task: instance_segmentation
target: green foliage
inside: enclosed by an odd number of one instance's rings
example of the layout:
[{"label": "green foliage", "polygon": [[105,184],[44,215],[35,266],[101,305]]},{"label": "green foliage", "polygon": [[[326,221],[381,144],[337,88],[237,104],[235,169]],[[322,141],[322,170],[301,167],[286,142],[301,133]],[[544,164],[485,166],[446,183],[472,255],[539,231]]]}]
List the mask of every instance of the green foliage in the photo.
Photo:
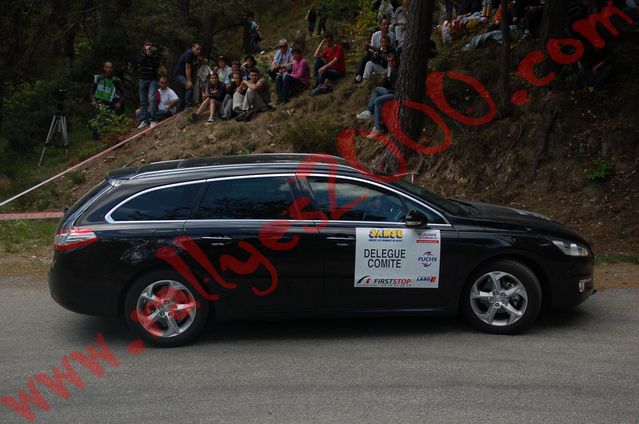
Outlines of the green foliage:
[{"label": "green foliage", "polygon": [[248,155],[252,153],[248,148],[239,148],[235,154],[235,155],[240,156]]},{"label": "green foliage", "polygon": [[99,104],[98,107],[98,112],[96,118],[89,121],[89,125],[93,128],[96,128],[101,135],[112,133],[121,134],[126,133],[131,130],[132,120],[124,115],[117,115],[114,110],[107,106]]},{"label": "green foliage", "polygon": [[[87,100],[88,85],[71,81],[68,76],[63,74],[55,78],[6,84],[3,112],[2,136],[6,141],[6,151],[22,156],[33,153],[33,147],[43,145],[53,117],[57,109],[59,90],[63,88],[68,90],[69,94],[64,103],[64,111],[67,117],[67,125],[69,132],[73,130],[74,124],[80,123],[84,125],[88,116]],[[54,135],[53,143],[61,144],[61,136],[57,131]]]},{"label": "green foliage", "polygon": [[0,222],[0,244],[5,252],[10,253],[22,253],[35,251],[44,247],[52,245],[53,236],[57,223],[55,220],[34,220],[32,221],[6,221]]},{"label": "green foliage", "polygon": [[340,19],[351,20],[363,9],[372,10],[373,0],[317,0],[317,6],[320,10],[325,9],[329,15],[329,19]]},{"label": "green foliage", "polygon": [[[372,7],[372,0],[362,0],[356,19],[355,19],[344,24],[344,33],[347,39],[354,42],[354,46],[360,46],[363,42],[367,42],[370,40],[369,31],[377,25],[376,18],[377,14]],[[354,48],[347,53],[347,58],[350,60],[356,61],[360,59],[362,52]]]},{"label": "green foliage", "polygon": [[332,117],[324,115],[320,120],[306,119],[293,120],[285,125],[282,130],[281,137],[282,141],[289,143],[293,146],[294,151],[314,153],[312,152],[336,154],[336,137],[338,133],[342,128]]},{"label": "green foliage", "polygon": [[590,182],[602,182],[614,174],[614,165],[604,159],[599,158],[595,160],[592,166],[584,170],[584,175],[586,179]]}]

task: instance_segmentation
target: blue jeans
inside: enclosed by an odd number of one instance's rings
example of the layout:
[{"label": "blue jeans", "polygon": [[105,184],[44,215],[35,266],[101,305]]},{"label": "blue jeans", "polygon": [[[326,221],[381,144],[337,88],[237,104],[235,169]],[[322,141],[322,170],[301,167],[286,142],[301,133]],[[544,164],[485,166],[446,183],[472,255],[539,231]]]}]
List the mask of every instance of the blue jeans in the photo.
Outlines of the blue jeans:
[{"label": "blue jeans", "polygon": [[173,116],[173,113],[169,110],[157,110],[153,116],[153,121],[158,122],[166,118]]},{"label": "blue jeans", "polygon": [[155,96],[158,88],[157,80],[139,80],[139,88],[140,110],[140,121],[144,121],[149,122],[150,118],[153,117],[157,109],[157,104]]},{"label": "blue jeans", "polygon": [[375,128],[379,130],[385,129],[382,117],[382,110],[384,103],[394,100],[395,98],[394,94],[386,94],[377,97],[374,101],[374,108]]},{"label": "blue jeans", "polygon": [[343,77],[345,74],[332,69],[327,69],[324,73],[320,75],[318,70],[327,63],[323,59],[317,58],[314,65],[314,74],[315,88],[323,84],[328,79],[334,81]]},{"label": "blue jeans", "polygon": [[385,87],[381,86],[376,86],[371,93],[370,99],[367,106],[367,110],[371,112],[372,114],[375,110],[375,101],[378,97],[390,94],[390,90]]},{"label": "blue jeans", "polygon": [[306,88],[305,84],[301,81],[295,78],[289,74],[278,74],[276,78],[276,92],[279,100],[285,101],[290,99],[291,95],[297,93],[302,92]]},{"label": "blue jeans", "polygon": [[189,89],[186,88],[187,83],[188,81],[186,77],[186,76],[179,74],[175,76],[176,80],[184,90],[184,106],[186,107],[190,107],[194,105],[193,94],[193,87]]}]

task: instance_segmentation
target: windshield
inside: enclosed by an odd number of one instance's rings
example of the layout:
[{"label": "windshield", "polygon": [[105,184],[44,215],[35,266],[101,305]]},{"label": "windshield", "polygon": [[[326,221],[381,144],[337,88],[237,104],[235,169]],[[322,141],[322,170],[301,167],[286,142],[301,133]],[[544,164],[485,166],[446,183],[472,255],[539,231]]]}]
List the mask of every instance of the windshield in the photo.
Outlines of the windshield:
[{"label": "windshield", "polygon": [[465,210],[462,203],[447,199],[408,182],[402,180],[398,180],[392,184],[423,199],[433,205],[453,215],[466,215]]}]

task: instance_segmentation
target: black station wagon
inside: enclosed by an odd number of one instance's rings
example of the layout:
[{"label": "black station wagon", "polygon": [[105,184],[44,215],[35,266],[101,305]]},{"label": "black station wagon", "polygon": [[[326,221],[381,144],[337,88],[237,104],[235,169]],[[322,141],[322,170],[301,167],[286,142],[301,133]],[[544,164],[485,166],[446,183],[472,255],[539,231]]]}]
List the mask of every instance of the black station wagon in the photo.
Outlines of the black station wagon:
[{"label": "black station wagon", "polygon": [[593,253],[587,242],[576,232],[537,213],[480,203],[444,198],[402,180],[397,180],[330,155],[272,154],[168,161],[115,170],[64,214],[55,236],[55,253],[49,276],[50,295],[62,306],[76,312],[95,315],[122,315],[137,334],[159,346],[176,346],[195,339],[210,316],[220,320],[251,317],[259,318],[383,314],[462,314],[479,330],[506,335],[523,331],[535,321],[542,304],[558,308],[575,306],[593,294]]}]

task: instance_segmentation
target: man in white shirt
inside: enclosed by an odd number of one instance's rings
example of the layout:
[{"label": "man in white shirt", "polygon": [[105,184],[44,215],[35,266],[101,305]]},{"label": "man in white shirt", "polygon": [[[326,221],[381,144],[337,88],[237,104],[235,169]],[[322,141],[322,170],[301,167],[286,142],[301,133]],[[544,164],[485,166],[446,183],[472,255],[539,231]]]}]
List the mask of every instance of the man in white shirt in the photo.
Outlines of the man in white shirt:
[{"label": "man in white shirt", "polygon": [[158,106],[156,114],[155,114],[151,123],[151,127],[156,126],[160,120],[161,120],[174,115],[177,111],[177,106],[180,100],[176,93],[172,89],[168,87],[168,78],[164,76],[159,79],[159,88],[157,92],[156,99],[158,102]]},{"label": "man in white shirt", "polygon": [[378,52],[381,46],[381,39],[384,35],[390,37],[390,45],[394,50],[396,47],[395,33],[389,31],[390,21],[386,18],[385,18],[380,20],[379,25],[380,29],[371,35],[370,44],[366,43],[364,45],[365,54],[357,69],[354,82],[358,83],[362,82],[366,64],[368,62],[373,58],[374,54]]}]

